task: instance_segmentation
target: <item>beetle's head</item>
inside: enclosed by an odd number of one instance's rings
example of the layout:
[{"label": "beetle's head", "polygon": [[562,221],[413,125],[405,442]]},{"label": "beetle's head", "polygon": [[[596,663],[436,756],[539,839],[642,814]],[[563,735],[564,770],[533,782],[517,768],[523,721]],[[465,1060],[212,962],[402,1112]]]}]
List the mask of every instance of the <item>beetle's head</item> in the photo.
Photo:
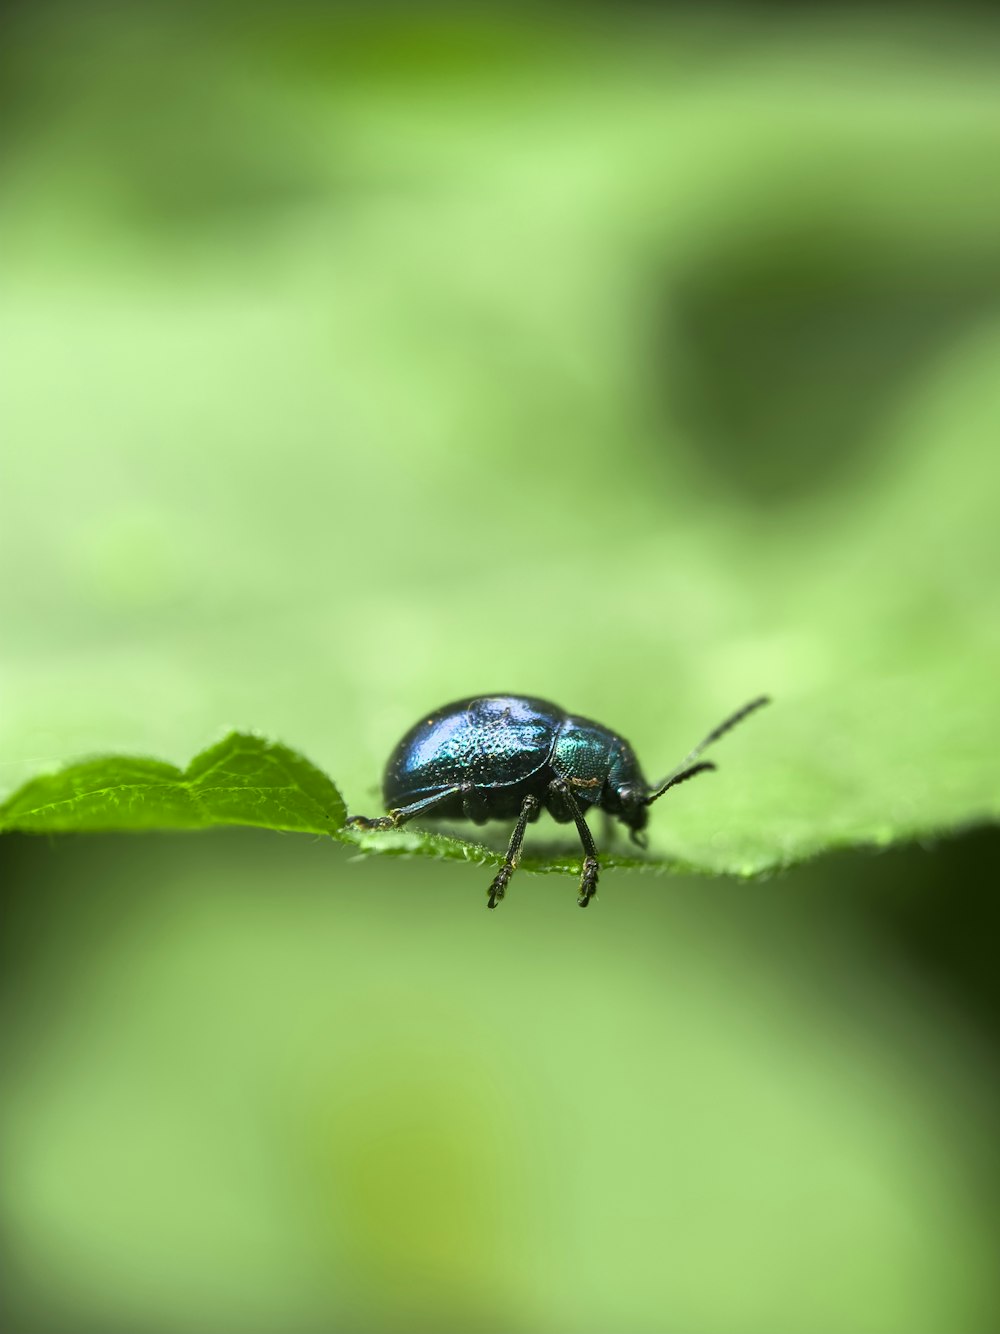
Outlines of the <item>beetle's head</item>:
[{"label": "beetle's head", "polygon": [[732,715],[710,733],[680,764],[658,783],[651,786],[646,783],[630,748],[621,741],[611,771],[614,807],[610,802],[605,802],[630,829],[632,840],[641,846],[645,846],[646,840],[643,831],[648,819],[648,807],[672,788],[701,773],[714,770],[716,766],[711,762],[702,761],[694,762],[702,751],[754,711],[770,701],[767,696],[759,696]]},{"label": "beetle's head", "polygon": [[620,737],[614,736],[608,750],[607,765],[607,778],[602,795],[601,806],[630,829],[632,840],[641,844],[645,841],[638,836],[648,822],[647,798],[649,786],[643,775],[634,752],[629,744]]},{"label": "beetle's head", "polygon": [[630,829],[630,839],[640,847],[647,846],[647,838],[644,832],[649,816],[649,806],[671,788],[699,773],[714,770],[716,766],[709,762],[701,762],[676,772],[652,788],[644,782],[626,782],[616,789],[617,808],[615,812],[620,820]]},{"label": "beetle's head", "polygon": [[646,846],[645,828],[649,817],[649,806],[673,787],[700,773],[713,770],[716,766],[710,762],[689,763],[693,756],[658,783],[651,786],[644,778],[635,755],[627,743],[617,738],[609,766],[609,774],[602,805],[629,828],[632,841],[642,847]]},{"label": "beetle's head", "polygon": [[616,789],[617,807],[615,813],[618,819],[629,828],[632,841],[644,847],[647,839],[642,833],[648,822],[647,787],[643,784],[627,783]]}]

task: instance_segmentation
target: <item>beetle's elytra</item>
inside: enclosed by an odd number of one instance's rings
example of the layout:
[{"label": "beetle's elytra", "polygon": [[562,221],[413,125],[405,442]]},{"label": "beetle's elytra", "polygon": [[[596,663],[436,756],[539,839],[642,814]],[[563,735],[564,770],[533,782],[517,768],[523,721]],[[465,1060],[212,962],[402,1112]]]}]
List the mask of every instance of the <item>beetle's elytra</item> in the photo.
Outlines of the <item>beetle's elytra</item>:
[{"label": "beetle's elytra", "polygon": [[765,695],[754,699],[715,728],[658,784],[647,783],[631,745],[606,727],[537,698],[512,695],[493,695],[466,699],[444,706],[414,725],[397,744],[388,761],[383,780],[383,798],[388,814],[374,818],[353,815],[347,823],[369,830],[397,828],[416,817],[463,818],[478,822],[517,817],[505,859],[487,891],[491,910],[502,899],[518,861],[526,826],[537,819],[544,806],[557,822],[575,822],[584,850],[578,904],[586,908],[596,891],[599,872],[598,852],[584,816],[589,807],[599,807],[626,824],[634,841],[643,845],[649,806],[671,788],[716,766],[710,762],[694,762],[704,749],[756,709],[769,702]]}]

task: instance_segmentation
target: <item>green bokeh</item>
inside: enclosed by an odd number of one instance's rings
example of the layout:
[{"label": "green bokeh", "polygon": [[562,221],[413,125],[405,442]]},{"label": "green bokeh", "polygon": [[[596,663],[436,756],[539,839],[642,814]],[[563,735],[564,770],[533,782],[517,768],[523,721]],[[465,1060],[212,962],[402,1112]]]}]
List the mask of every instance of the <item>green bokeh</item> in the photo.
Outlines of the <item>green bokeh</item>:
[{"label": "green bokeh", "polygon": [[[503,913],[485,914],[475,875],[449,866],[354,863],[327,842],[247,834],[56,844],[41,867],[33,842],[13,844],[34,892],[8,922],[2,1130],[5,1236],[15,1315],[32,1309],[46,1326],[116,1329],[660,1329],[739,1330],[987,1328],[995,1292],[996,1085],[982,1046],[891,943],[858,927],[858,900],[888,898],[856,860],[761,885],[608,875],[598,913],[579,914],[559,877],[528,879]],[[913,858],[882,872],[909,877]]]},{"label": "green bokeh", "polygon": [[[604,720],[633,740],[650,773],[666,770],[710,725],[760,690],[778,703],[726,740],[719,774],[656,809],[653,851],[712,869],[752,871],[816,852],[997,820],[1000,649],[1000,380],[1000,103],[997,34],[984,20],[674,15],[445,10],[364,18],[312,5],[246,9],[44,5],[15,9],[0,59],[5,119],[0,248],[0,794],[68,760],[109,750],[182,766],[231,728],[255,730],[301,751],[336,780],[352,810],[372,808],[386,751],[423,710],[478,690],[519,689]],[[605,874],[595,908],[579,914],[569,878],[518,876],[500,913],[485,913],[483,868],[356,858],[327,840],[248,833],[166,839],[2,840],[0,1238],[5,1328],[145,1331],[391,1329],[534,1331],[986,1331],[997,1324],[997,998],[992,976],[996,831],[935,851],[832,858],[766,883]]]}]

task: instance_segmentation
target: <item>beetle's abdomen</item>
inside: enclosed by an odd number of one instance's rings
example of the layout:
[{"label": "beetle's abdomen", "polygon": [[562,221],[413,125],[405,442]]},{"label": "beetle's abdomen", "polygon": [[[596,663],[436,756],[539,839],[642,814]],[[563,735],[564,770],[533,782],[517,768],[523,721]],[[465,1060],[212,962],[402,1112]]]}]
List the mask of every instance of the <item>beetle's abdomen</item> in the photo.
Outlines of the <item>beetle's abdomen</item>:
[{"label": "beetle's abdomen", "polygon": [[496,696],[464,700],[444,707],[414,726],[398,743],[386,767],[382,792],[388,810],[433,792],[470,783],[485,790],[505,789],[525,782],[548,763],[562,711],[542,701],[512,696]]}]

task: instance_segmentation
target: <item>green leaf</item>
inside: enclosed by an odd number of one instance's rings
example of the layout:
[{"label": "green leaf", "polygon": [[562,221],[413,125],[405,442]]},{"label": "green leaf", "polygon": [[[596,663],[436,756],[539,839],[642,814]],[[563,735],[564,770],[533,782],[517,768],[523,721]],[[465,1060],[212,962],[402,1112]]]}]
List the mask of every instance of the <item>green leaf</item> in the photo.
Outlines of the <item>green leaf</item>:
[{"label": "green leaf", "polygon": [[[961,826],[1000,818],[1000,784],[991,765],[991,739],[959,696],[967,677],[953,674],[954,698],[938,695],[936,726],[909,727],[920,702],[902,680],[876,694],[856,691],[828,706],[821,720],[793,704],[756,719],[757,734],[727,737],[732,761],[698,782],[699,799],[694,801],[694,784],[685,785],[664,804],[657,850],[650,854],[632,852],[618,827],[607,821],[601,843],[605,867],[750,876],[787,867],[823,851],[846,846],[883,847],[895,841],[938,836]],[[88,760],[28,781],[0,807],[0,830],[34,832],[197,828],[233,824],[330,835],[367,853],[394,856],[420,855],[479,864],[500,863],[507,839],[502,829],[487,843],[418,824],[394,831],[366,831],[345,827],[345,802],[331,779],[296,751],[253,735],[235,733],[195,757],[185,771],[155,759],[112,756]],[[529,841],[521,865],[530,871],[578,873],[581,859],[575,836]],[[835,731],[824,738],[816,729],[832,721]]]},{"label": "green leaf", "polygon": [[215,825],[248,825],[299,832],[332,833],[343,824],[345,813],[341,795],[327,777],[295,751],[252,735],[233,733],[195,757],[185,771],[155,759],[113,756],[91,759],[29,781],[0,808],[0,829],[36,832],[202,828]]},{"label": "green leaf", "polygon": [[[184,772],[163,761],[145,757],[113,756],[96,757],[29,780],[0,806],[0,832],[71,832],[173,830],[238,825],[329,835],[371,852],[400,856],[419,855],[484,864],[503,860],[499,849],[457,837],[412,828],[376,834],[344,827],[346,812],[341,795],[331,780],[298,752],[251,734],[233,733],[195,757]],[[578,871],[579,858],[558,854],[524,858],[526,868],[539,871]],[[642,858],[605,858],[606,865],[648,865]]]}]

